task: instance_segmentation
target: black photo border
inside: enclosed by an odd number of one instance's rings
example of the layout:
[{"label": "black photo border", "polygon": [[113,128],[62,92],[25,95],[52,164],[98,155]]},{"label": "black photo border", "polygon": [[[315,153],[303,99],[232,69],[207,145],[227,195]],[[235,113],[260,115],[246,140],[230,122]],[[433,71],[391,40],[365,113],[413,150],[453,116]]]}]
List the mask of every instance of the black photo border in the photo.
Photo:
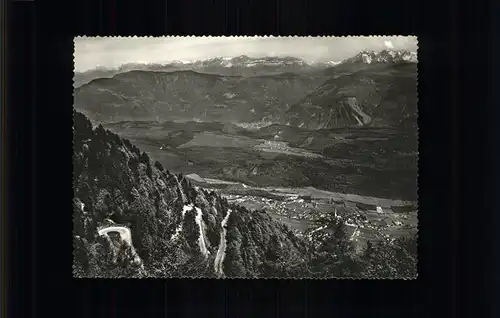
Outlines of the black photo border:
[{"label": "black photo border", "polygon": [[[150,314],[171,317],[210,315],[232,317],[264,315],[316,317],[319,313],[333,317],[437,317],[480,316],[493,311],[491,294],[465,296],[465,291],[477,295],[493,286],[488,283],[495,267],[492,255],[496,242],[491,234],[495,224],[495,177],[497,172],[491,155],[499,153],[493,147],[495,115],[491,111],[493,86],[489,82],[493,55],[488,40],[489,34],[478,27],[491,18],[489,3],[469,5],[467,1],[333,1],[175,1],[4,1],[3,45],[2,111],[2,308],[9,318],[41,315],[83,317],[137,315],[146,316]],[[323,281],[301,280],[74,280],[71,271],[72,170],[71,126],[73,37],[78,35],[96,36],[227,35],[335,36],[364,35],[416,35],[419,41],[419,206],[419,277],[415,280],[327,280]],[[471,304],[471,297],[479,300]]]}]

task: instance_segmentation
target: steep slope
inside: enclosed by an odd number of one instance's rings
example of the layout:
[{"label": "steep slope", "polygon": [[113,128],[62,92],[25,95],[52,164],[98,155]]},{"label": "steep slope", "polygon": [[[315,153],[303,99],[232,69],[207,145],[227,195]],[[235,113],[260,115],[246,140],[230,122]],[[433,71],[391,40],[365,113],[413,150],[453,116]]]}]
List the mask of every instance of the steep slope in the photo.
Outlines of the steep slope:
[{"label": "steep slope", "polygon": [[293,104],[297,102],[322,82],[323,78],[318,76],[300,75],[289,73],[271,76],[242,77],[238,76],[224,76],[186,71],[170,72],[132,71],[116,75],[112,78],[100,78],[75,89],[75,108],[98,122],[107,122],[127,120],[192,120],[232,122],[258,122],[275,121]]},{"label": "steep slope", "polygon": [[[127,140],[123,139],[99,126],[94,129],[88,119],[81,113],[74,112],[74,250],[74,275],[80,277],[111,277],[222,276],[252,277],[261,276],[286,276],[297,273],[298,268],[305,268],[305,244],[285,226],[264,213],[249,211],[241,207],[232,205],[215,193],[194,187],[181,175],[175,175],[166,170],[158,163],[152,164],[147,154],[141,152]],[[286,265],[291,263],[296,264],[292,272]]]},{"label": "steep slope", "polygon": [[364,68],[353,73],[343,74],[328,80],[300,101],[292,106],[286,113],[284,121],[288,124],[311,129],[320,129],[350,126],[386,126],[416,128],[417,102],[417,65],[413,63],[381,63],[372,65],[365,64]]}]

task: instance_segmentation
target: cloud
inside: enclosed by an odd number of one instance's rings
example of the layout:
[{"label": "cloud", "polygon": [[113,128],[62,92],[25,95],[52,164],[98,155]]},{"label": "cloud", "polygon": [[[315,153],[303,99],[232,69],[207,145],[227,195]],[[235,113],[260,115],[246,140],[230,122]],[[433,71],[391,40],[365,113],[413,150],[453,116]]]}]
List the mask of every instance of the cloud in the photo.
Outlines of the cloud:
[{"label": "cloud", "polygon": [[317,61],[336,61],[350,57],[362,50],[372,50],[377,51],[385,49],[388,42],[396,49],[405,49],[415,51],[417,47],[416,37],[404,37],[399,37],[155,37],[79,37],[75,38],[75,53],[74,58],[76,71],[83,71],[99,67],[113,68],[128,63],[165,63],[175,60],[198,60],[225,56],[232,57],[242,55],[247,55],[253,57],[260,57],[268,55],[283,56],[291,56],[303,59],[308,62]]},{"label": "cloud", "polygon": [[386,40],[385,42],[384,40],[384,45],[389,49],[393,49],[394,47],[391,41]]}]

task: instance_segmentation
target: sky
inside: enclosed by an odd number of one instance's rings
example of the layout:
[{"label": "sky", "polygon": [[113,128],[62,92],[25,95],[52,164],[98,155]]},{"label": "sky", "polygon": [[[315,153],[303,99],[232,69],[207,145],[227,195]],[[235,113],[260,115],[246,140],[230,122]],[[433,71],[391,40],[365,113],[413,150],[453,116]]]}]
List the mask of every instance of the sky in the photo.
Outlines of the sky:
[{"label": "sky", "polygon": [[74,61],[76,72],[81,72],[98,67],[113,68],[128,63],[165,63],[176,60],[202,60],[217,57],[231,57],[246,55],[251,57],[274,56],[290,56],[302,59],[309,63],[314,62],[337,61],[353,56],[363,50],[378,51],[388,48],[403,49],[413,51],[417,51],[417,37],[394,36],[392,37],[78,37],[74,39],[75,46]]}]

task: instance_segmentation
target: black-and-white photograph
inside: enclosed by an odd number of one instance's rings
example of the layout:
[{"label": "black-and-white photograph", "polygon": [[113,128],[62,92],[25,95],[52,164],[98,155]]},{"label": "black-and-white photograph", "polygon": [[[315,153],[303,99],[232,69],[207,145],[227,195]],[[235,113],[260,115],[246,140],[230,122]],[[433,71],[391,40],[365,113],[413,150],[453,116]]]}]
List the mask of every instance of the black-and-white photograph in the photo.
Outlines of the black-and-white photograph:
[{"label": "black-and-white photograph", "polygon": [[73,275],[80,278],[312,278],[413,279],[417,277],[418,199],[418,95],[417,38],[412,36],[320,37],[256,37],[78,37],[74,39],[73,178]]}]

